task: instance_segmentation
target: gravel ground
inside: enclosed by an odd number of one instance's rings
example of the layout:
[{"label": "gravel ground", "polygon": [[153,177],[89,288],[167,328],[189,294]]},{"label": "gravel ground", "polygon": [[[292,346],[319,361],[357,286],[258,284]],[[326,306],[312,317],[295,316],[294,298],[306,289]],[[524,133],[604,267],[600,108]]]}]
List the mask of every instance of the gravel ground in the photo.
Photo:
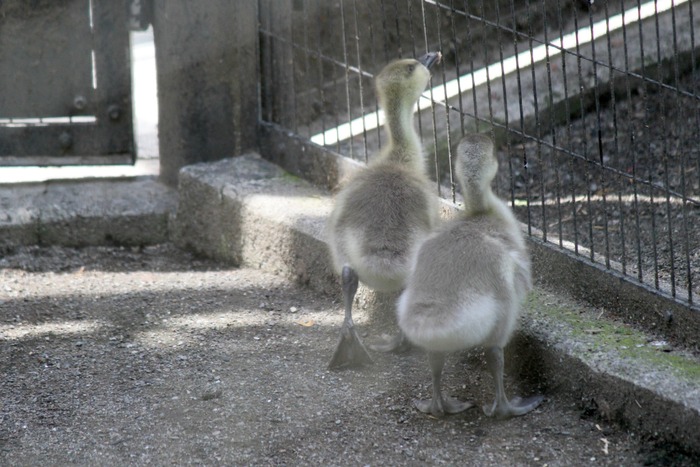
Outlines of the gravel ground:
[{"label": "gravel ground", "polygon": [[[438,421],[411,408],[412,398],[429,394],[430,384],[425,357],[418,350],[405,355],[376,355],[376,364],[364,370],[329,372],[326,367],[337,338],[342,313],[338,303],[256,270],[228,268],[190,256],[166,244],[141,250],[110,248],[21,248],[0,260],[0,371],[0,464],[5,465],[244,465],[413,465],[436,464],[507,465],[691,465],[686,457],[642,442],[636,436],[586,416],[585,407],[552,396],[535,412],[511,421],[492,421],[476,409]],[[483,403],[492,397],[491,381],[478,353],[454,355],[446,368],[446,386],[453,395]],[[356,321],[373,336],[391,329],[387,323],[368,327],[368,313],[359,305]]]}]

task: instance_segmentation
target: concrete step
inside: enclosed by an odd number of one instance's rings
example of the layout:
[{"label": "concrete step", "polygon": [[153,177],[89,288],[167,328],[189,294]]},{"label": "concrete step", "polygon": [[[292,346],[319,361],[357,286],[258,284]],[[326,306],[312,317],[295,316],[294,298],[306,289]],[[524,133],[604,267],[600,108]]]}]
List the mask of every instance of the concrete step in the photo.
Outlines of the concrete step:
[{"label": "concrete step", "polygon": [[[551,280],[539,282],[529,298],[519,331],[507,351],[508,378],[531,387],[536,386],[546,395],[563,394],[590,413],[594,413],[650,440],[675,444],[694,453],[700,452],[700,361],[691,353],[614,318],[610,309],[592,307],[551,289]],[[324,224],[333,204],[332,194],[289,174],[254,153],[237,158],[186,167],[180,172],[179,207],[173,226],[173,238],[176,244],[207,256],[242,266],[251,266],[276,273],[319,292],[340,298],[338,280],[332,269],[324,238]],[[361,286],[356,299],[358,307],[372,307],[378,321],[393,321],[393,297],[381,296]],[[342,320],[342,311],[338,306],[338,328]],[[533,257],[535,266],[548,263]],[[541,248],[533,248],[536,256]]]},{"label": "concrete step", "polygon": [[156,181],[155,177],[137,177],[126,179],[96,179],[53,181],[0,185],[0,251],[19,245],[58,245],[69,246],[114,245],[135,246],[167,242],[169,237],[169,220],[177,207],[177,192]]}]

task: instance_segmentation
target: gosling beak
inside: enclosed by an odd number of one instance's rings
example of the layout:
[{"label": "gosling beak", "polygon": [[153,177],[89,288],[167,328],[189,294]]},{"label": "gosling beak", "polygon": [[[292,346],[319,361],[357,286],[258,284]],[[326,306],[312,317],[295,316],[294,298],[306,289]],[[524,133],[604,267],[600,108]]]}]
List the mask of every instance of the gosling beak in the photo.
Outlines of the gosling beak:
[{"label": "gosling beak", "polygon": [[438,52],[432,52],[428,53],[417,59],[423,65],[430,70],[432,66],[439,64],[441,60],[442,56],[441,52],[437,51]]}]

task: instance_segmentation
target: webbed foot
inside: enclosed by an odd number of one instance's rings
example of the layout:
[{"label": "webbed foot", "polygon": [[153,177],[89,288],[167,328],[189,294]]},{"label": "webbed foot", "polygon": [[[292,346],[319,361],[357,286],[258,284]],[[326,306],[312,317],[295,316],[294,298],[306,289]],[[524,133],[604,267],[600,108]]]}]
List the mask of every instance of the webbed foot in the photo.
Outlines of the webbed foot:
[{"label": "webbed foot", "polygon": [[471,402],[465,402],[446,396],[440,396],[442,397],[423,400],[414,400],[414,406],[420,411],[427,414],[430,414],[436,417],[442,417],[446,414],[454,414],[462,412],[474,406]]},{"label": "webbed foot", "polygon": [[411,343],[405,337],[401,330],[396,336],[383,336],[380,342],[373,344],[369,344],[368,346],[371,350],[384,353],[404,353],[409,351],[412,347]]},{"label": "webbed foot", "polygon": [[441,377],[445,359],[445,353],[439,352],[428,352],[428,359],[433,379],[433,385],[432,389],[433,397],[427,400],[415,400],[414,405],[420,411],[438,417],[442,417],[446,414],[455,414],[463,411],[473,406],[471,402],[463,402],[444,395],[441,389]]},{"label": "webbed foot", "polygon": [[523,399],[518,397],[500,404],[496,401],[491,405],[484,405],[483,410],[486,415],[501,420],[523,415],[533,410],[541,404],[544,398],[543,396],[539,395]]},{"label": "webbed foot", "polygon": [[339,369],[359,367],[364,365],[374,363],[371,358],[354,327],[348,327],[344,326],[341,329],[340,339],[328,368],[332,370]]}]

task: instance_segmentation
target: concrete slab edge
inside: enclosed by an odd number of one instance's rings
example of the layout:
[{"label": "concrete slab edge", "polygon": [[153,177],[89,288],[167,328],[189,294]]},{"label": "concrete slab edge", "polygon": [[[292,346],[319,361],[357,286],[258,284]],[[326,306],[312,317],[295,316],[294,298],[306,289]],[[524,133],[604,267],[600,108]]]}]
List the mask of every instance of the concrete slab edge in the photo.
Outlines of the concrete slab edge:
[{"label": "concrete slab edge", "polygon": [[[546,394],[565,396],[632,431],[655,440],[675,443],[691,452],[700,453],[700,363],[690,355],[677,351],[668,353],[656,346],[647,335],[621,323],[607,320],[599,311],[540,287],[530,297],[521,327],[508,352],[511,357],[509,377],[523,384],[540,387]],[[180,203],[173,230],[175,243],[204,255],[238,265],[255,267],[276,273],[325,294],[336,296],[341,292],[328,256],[323,233],[326,217],[332,207],[332,196],[253,154],[187,167],[180,172]],[[380,314],[393,320],[392,302],[362,287],[356,300],[381,306]],[[339,307],[338,324],[342,320]]]},{"label": "concrete slab edge", "polygon": [[157,182],[154,178],[146,177],[126,180],[114,180],[57,181],[22,184],[0,185],[0,250],[17,246],[40,245],[58,245],[74,247],[97,245],[139,246],[169,241],[170,219],[177,209],[177,192]]}]

